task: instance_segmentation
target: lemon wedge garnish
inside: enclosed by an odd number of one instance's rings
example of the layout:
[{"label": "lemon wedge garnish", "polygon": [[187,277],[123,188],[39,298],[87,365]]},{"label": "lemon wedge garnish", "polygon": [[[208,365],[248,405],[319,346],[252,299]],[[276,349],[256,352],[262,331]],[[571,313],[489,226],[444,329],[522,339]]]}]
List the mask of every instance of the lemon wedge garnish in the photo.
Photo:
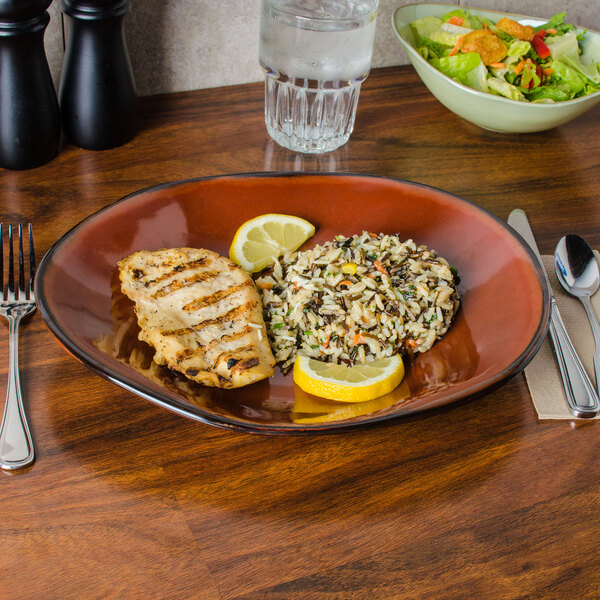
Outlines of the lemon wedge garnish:
[{"label": "lemon wedge garnish", "polygon": [[345,402],[363,402],[375,399],[390,392],[398,386],[404,377],[404,366],[401,358],[398,354],[391,357],[352,366],[341,365],[334,363],[328,363],[300,355],[296,359],[293,369],[293,380],[301,389],[310,394],[323,398]]},{"label": "lemon wedge garnish", "polygon": [[243,223],[234,236],[229,252],[229,258],[250,273],[257,272],[272,264],[278,257],[288,252],[296,250],[308,239],[314,235],[315,229],[314,225],[302,218],[290,215],[276,214],[264,214]]}]

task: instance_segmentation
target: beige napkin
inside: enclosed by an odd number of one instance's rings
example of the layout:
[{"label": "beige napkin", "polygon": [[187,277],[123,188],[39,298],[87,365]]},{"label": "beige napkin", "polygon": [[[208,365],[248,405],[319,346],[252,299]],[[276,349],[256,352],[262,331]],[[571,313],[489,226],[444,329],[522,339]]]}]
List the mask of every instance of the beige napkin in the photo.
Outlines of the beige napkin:
[{"label": "beige napkin", "polygon": [[[548,335],[537,354],[525,370],[525,377],[533,400],[534,406],[540,419],[575,419],[569,409],[563,387],[558,366],[550,340]],[[553,256],[542,256],[543,260],[560,313],[573,344],[592,382],[595,382],[593,363],[593,356],[595,349],[595,344],[589,323],[583,306],[580,300],[566,293],[558,281],[555,274]],[[600,291],[592,297],[592,304],[596,315],[600,315]],[[600,258],[600,255],[595,251],[597,262]]]}]

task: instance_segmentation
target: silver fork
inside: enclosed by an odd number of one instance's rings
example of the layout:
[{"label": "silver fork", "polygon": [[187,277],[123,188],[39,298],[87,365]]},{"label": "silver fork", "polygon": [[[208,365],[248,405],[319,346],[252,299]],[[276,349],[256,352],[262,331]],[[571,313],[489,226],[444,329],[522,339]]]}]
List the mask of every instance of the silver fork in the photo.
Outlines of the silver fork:
[{"label": "silver fork", "polygon": [[23,229],[20,223],[18,227],[18,290],[15,289],[15,275],[13,245],[13,225],[8,225],[8,257],[6,286],[4,282],[4,252],[3,227],[0,223],[0,314],[9,321],[9,364],[7,394],[2,423],[0,427],[0,468],[10,470],[22,468],[34,461],[34,448],[23,405],[18,362],[18,332],[21,319],[35,311],[36,306],[33,285],[36,265],[31,223],[28,226],[29,252],[29,281],[26,287],[26,271],[23,247]]}]

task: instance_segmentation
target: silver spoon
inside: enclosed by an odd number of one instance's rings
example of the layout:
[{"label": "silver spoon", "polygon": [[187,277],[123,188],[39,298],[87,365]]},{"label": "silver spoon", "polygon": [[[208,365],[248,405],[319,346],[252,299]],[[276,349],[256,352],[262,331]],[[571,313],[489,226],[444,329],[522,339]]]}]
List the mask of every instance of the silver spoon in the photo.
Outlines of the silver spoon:
[{"label": "silver spoon", "polygon": [[600,285],[600,272],[593,251],[584,239],[576,235],[567,235],[560,239],[555,251],[555,268],[558,280],[567,292],[580,299],[584,307],[590,323],[595,342],[595,351],[593,360],[596,383],[596,388],[600,391],[600,326],[591,304],[591,296],[596,293]]}]

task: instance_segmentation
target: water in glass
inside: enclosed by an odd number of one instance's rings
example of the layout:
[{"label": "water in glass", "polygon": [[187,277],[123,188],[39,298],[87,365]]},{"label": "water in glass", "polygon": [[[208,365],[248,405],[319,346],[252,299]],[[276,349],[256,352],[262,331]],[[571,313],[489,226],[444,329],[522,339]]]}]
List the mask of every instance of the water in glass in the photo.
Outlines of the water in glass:
[{"label": "water in glass", "polygon": [[281,145],[295,151],[307,153],[320,153],[333,150],[346,143],[353,129],[361,83],[369,74],[375,31],[377,0],[263,0],[262,5],[259,52],[260,62],[266,73],[265,90],[265,118],[268,134]]}]

